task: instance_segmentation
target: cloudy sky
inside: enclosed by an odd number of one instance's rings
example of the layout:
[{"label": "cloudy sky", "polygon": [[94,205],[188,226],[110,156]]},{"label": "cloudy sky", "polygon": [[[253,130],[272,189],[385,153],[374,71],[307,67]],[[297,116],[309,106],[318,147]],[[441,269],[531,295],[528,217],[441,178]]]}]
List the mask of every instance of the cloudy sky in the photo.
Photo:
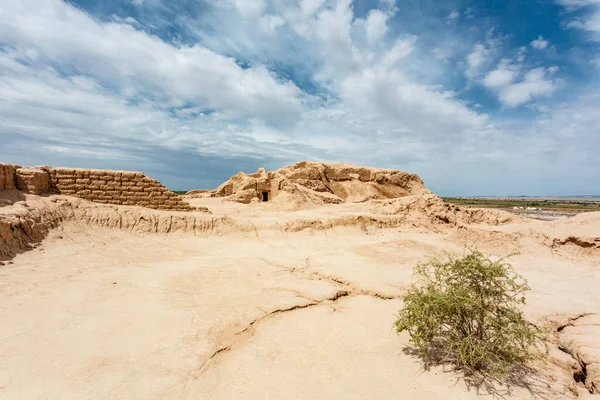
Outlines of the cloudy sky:
[{"label": "cloudy sky", "polygon": [[600,194],[600,0],[100,0],[0,0],[0,161],[9,163],[142,170],[174,189],[213,188],[239,170],[250,172],[262,166],[270,170],[302,160],[342,161],[419,173],[429,188],[442,195],[555,195]]}]

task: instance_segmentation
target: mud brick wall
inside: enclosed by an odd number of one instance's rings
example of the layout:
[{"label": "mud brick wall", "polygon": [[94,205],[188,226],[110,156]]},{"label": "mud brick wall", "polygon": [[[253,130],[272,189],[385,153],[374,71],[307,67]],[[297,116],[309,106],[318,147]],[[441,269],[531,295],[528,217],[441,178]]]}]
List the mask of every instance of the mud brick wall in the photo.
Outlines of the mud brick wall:
[{"label": "mud brick wall", "polygon": [[51,189],[65,195],[69,195],[100,203],[119,205],[139,206],[157,209],[180,211],[190,211],[194,209],[176,194],[170,191],[158,181],[147,177],[143,173],[137,172],[59,168],[41,167],[50,174]]},{"label": "mud brick wall", "polygon": [[48,172],[38,168],[18,167],[16,170],[16,185],[17,189],[33,194],[39,195],[50,191],[51,182]]},{"label": "mud brick wall", "polygon": [[0,164],[0,190],[12,190],[16,189],[15,183],[16,177],[16,166],[8,164]]}]

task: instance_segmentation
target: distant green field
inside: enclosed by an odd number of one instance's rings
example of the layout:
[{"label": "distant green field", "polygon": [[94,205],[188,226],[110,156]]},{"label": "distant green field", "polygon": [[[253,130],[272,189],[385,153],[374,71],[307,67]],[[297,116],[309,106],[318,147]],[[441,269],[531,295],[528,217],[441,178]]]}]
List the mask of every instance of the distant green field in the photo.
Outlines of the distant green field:
[{"label": "distant green field", "polygon": [[174,190],[173,192],[179,195],[183,195],[188,192],[186,191],[182,191]]},{"label": "distant green field", "polygon": [[496,208],[505,209],[515,207],[532,207],[550,210],[594,211],[600,211],[600,201],[572,200],[534,199],[528,199],[482,198],[446,197],[445,200],[453,204],[469,207]]}]

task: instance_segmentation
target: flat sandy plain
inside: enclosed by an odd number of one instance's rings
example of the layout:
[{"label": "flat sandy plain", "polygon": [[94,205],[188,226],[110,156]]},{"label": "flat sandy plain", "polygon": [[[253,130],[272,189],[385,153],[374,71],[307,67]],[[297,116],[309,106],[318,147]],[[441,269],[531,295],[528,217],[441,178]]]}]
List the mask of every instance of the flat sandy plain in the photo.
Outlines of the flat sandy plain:
[{"label": "flat sandy plain", "polygon": [[[61,196],[46,198],[28,195],[23,203],[0,207],[0,215],[24,219],[32,213],[58,209],[69,215],[30,250],[21,252],[0,266],[0,399],[466,399],[485,398],[544,399],[586,398],[599,390],[600,374],[600,213],[585,213],[563,221],[536,221],[518,217],[509,224],[445,224],[426,216],[395,220],[381,213],[381,203],[339,204],[289,212],[278,211],[267,204],[237,204],[214,198],[189,200],[194,205],[208,207],[213,213],[173,213],[121,206],[104,206]],[[534,371],[509,382],[478,385],[441,366],[424,371],[421,361],[405,351],[409,336],[396,334],[392,327],[416,263],[444,252],[461,253],[468,244],[497,257],[518,250],[511,261],[532,287],[524,312],[531,322],[551,324],[548,359],[534,365]]]}]

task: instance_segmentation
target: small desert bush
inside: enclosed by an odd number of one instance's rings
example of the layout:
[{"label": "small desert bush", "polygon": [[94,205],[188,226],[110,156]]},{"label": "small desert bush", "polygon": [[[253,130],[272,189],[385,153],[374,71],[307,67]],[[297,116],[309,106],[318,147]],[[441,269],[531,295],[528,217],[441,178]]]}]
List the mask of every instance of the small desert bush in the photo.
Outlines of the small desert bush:
[{"label": "small desert bush", "polygon": [[449,255],[447,260],[430,259],[427,263],[417,265],[414,270],[417,280],[409,289],[395,324],[397,332],[408,331],[412,347],[425,361],[426,367],[433,363],[437,364],[449,362],[466,372],[481,372],[495,376],[502,376],[514,366],[524,364],[538,355],[535,346],[540,339],[539,331],[524,319],[521,308],[525,301],[524,293],[530,289],[524,279],[516,273],[506,260],[510,256],[494,261],[477,250],[469,250],[460,259]]}]

